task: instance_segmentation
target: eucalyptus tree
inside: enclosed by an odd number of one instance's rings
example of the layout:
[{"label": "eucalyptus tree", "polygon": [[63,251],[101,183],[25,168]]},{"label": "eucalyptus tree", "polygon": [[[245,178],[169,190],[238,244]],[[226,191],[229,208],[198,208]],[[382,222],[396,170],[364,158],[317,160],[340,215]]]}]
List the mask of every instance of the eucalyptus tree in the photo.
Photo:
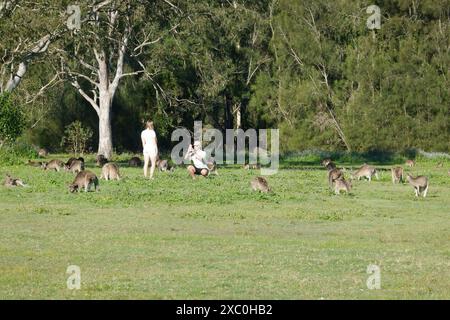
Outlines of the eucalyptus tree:
[{"label": "eucalyptus tree", "polygon": [[176,5],[168,1],[104,1],[102,8],[93,11],[94,6],[86,4],[79,7],[80,19],[85,15],[89,17],[87,21],[78,25],[80,29],[74,29],[72,35],[65,38],[58,52],[58,56],[62,71],[70,83],[77,91],[90,105],[98,115],[99,133],[98,153],[110,158],[113,152],[112,125],[111,121],[113,100],[121,81],[124,77],[141,75],[151,80],[153,74],[145,65],[145,60],[140,59],[141,54],[150,46],[157,45],[165,35],[176,32],[177,22],[181,15],[178,11]]}]

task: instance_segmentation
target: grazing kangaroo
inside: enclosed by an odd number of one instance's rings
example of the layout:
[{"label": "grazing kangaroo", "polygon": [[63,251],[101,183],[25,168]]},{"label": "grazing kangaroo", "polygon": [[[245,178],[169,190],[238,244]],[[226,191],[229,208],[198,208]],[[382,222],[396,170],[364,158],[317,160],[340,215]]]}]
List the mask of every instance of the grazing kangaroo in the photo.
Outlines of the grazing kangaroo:
[{"label": "grazing kangaroo", "polygon": [[85,169],[84,162],[80,161],[82,160],[75,159],[70,162],[70,165],[66,164],[65,166],[65,170],[67,171],[71,171],[73,173],[78,173],[84,170]]},{"label": "grazing kangaroo", "polygon": [[101,179],[110,180],[117,180],[119,181],[121,179],[118,165],[114,163],[107,163],[103,166],[102,170]]},{"label": "grazing kangaroo", "polygon": [[4,186],[9,187],[18,186],[25,187],[27,186],[22,180],[17,178],[13,178],[8,174],[7,174],[4,182]]},{"label": "grazing kangaroo", "polygon": [[351,182],[348,182],[343,178],[339,179],[338,178],[335,182],[335,188],[334,186],[335,194],[338,195],[339,195],[341,191],[345,191],[348,194],[350,191],[352,187],[352,186]]},{"label": "grazing kangaroo", "polygon": [[426,197],[428,189],[429,183],[428,178],[424,176],[419,176],[415,178],[411,175],[408,173],[407,175],[407,179],[410,184],[414,187],[416,197],[417,197],[422,193],[424,198],[425,197]]},{"label": "grazing kangaroo", "polygon": [[373,167],[369,165],[365,164],[363,166],[354,173],[352,175],[352,179],[355,179],[359,180],[363,177],[367,178],[369,181],[369,183],[374,175],[377,179],[378,180],[379,178],[377,170]]},{"label": "grazing kangaroo", "polygon": [[392,184],[399,183],[403,182],[403,168],[401,167],[394,167],[396,168],[391,168],[392,181],[394,183]]},{"label": "grazing kangaroo", "polygon": [[407,159],[409,160],[406,160],[405,164],[410,167],[414,167],[415,165],[415,161],[413,160]]},{"label": "grazing kangaroo", "polygon": [[263,177],[255,177],[251,182],[251,186],[253,191],[259,191],[265,193],[270,192],[271,190],[266,179]]},{"label": "grazing kangaroo", "polygon": [[98,167],[102,167],[107,163],[109,162],[107,158],[105,158],[105,156],[101,154],[98,154],[96,160],[96,164]]},{"label": "grazing kangaroo", "polygon": [[69,190],[71,193],[78,192],[83,188],[84,188],[85,193],[89,191],[92,185],[94,185],[95,189],[95,191],[99,191],[99,182],[97,177],[93,172],[86,170],[78,173],[73,183],[69,186]]},{"label": "grazing kangaroo", "polygon": [[140,167],[142,166],[142,162],[140,158],[138,157],[133,157],[129,160],[128,165],[131,167]]},{"label": "grazing kangaroo", "polygon": [[29,160],[28,161],[27,165],[34,167],[42,167],[42,162],[37,162]]},{"label": "grazing kangaroo", "polygon": [[46,163],[44,163],[42,164],[42,168],[45,170],[54,170],[58,172],[59,172],[61,168],[64,168],[65,164],[60,160],[55,159],[50,161]]}]

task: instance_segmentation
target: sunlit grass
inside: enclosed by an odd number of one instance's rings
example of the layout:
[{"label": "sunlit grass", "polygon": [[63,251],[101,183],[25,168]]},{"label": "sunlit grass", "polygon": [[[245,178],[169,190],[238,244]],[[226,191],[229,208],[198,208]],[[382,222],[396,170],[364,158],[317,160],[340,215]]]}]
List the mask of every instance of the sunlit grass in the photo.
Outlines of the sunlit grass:
[{"label": "sunlit grass", "polygon": [[[259,172],[230,167],[219,169],[220,175],[192,181],[184,168],[177,168],[174,173],[158,173],[154,181],[144,180],[141,168],[128,168],[124,159],[120,159],[123,181],[100,182],[100,192],[70,194],[67,187],[75,177],[69,173],[47,172],[27,166],[0,167],[0,176],[9,173],[22,178],[30,187],[15,189],[0,187],[0,298],[147,298],[214,299],[218,298],[317,299],[450,298],[450,178],[447,173],[450,162],[444,162],[443,168],[437,168],[434,162],[420,162],[409,171],[430,176],[429,197],[416,199],[410,185],[392,185],[389,171],[382,171],[381,180],[355,182],[350,195],[335,196],[327,187],[326,172],[315,162],[308,159],[302,164],[286,161],[278,174],[267,178],[274,192],[265,194],[251,192],[249,181]],[[66,288],[66,267],[73,264],[80,266],[82,273],[81,290],[71,291]],[[382,290],[368,290],[366,268],[370,263],[381,266]],[[100,176],[100,168],[94,167],[93,157],[86,157],[88,168]],[[356,164],[344,164],[350,170]],[[385,170],[391,166],[377,166]]]}]

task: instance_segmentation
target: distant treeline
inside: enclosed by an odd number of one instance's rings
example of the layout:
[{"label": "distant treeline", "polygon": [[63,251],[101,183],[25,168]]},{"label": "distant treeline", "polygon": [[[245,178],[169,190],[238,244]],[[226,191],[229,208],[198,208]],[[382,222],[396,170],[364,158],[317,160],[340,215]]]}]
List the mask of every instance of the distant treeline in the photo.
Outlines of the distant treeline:
[{"label": "distant treeline", "polygon": [[[203,120],[204,127],[227,128],[280,128],[280,147],[282,152],[298,151],[317,148],[321,150],[363,152],[378,150],[392,152],[417,148],[427,151],[450,152],[450,0],[409,0],[355,1],[303,0],[219,1],[172,1],[183,13],[193,12],[189,18],[181,19],[176,33],[161,39],[148,53],[140,57],[155,72],[151,78],[145,75],[124,78],[113,100],[112,125],[114,149],[119,152],[140,150],[140,135],[145,119],[154,120],[160,146],[169,150],[171,132],[178,127],[192,128],[195,120]],[[25,104],[25,92],[33,92],[54,75],[56,61],[44,56],[40,63],[31,65],[27,77],[13,96],[27,115],[29,125],[22,140],[59,152],[65,127],[77,119],[94,131],[91,148],[97,150],[98,120],[96,113],[71,85],[64,81],[50,88],[31,104]],[[366,23],[371,15],[365,11],[370,4],[380,7],[381,21],[380,29],[369,30]],[[135,70],[132,60],[126,57],[127,70]]]}]

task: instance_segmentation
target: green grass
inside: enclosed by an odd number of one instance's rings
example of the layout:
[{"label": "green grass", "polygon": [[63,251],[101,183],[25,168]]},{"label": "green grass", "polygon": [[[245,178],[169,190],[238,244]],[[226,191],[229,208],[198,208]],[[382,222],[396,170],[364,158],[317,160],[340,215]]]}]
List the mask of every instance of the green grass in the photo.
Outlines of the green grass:
[{"label": "green grass", "polygon": [[[74,177],[69,173],[45,172],[39,169],[20,165],[0,168],[1,177],[8,172],[25,180],[30,186],[26,188],[0,188],[0,298],[5,299],[130,299],[407,299],[450,299],[450,178],[447,174],[450,163],[446,162],[443,168],[437,169],[434,162],[420,162],[409,171],[430,176],[429,197],[416,199],[410,185],[392,185],[389,172],[384,172],[380,181],[356,182],[350,195],[335,196],[327,187],[326,173],[316,162],[284,161],[279,173],[267,178],[275,193],[267,194],[252,193],[248,182],[259,173],[231,167],[219,169],[220,176],[192,181],[182,167],[171,174],[158,173],[153,181],[142,179],[142,169],[122,167],[123,180],[119,182],[100,182],[100,192],[69,194],[67,187]],[[368,264],[378,264],[381,269],[381,290],[369,290],[366,285]],[[81,269],[81,290],[67,290],[66,267],[77,264]],[[94,167],[91,157],[86,165],[100,176],[100,169]]]}]

